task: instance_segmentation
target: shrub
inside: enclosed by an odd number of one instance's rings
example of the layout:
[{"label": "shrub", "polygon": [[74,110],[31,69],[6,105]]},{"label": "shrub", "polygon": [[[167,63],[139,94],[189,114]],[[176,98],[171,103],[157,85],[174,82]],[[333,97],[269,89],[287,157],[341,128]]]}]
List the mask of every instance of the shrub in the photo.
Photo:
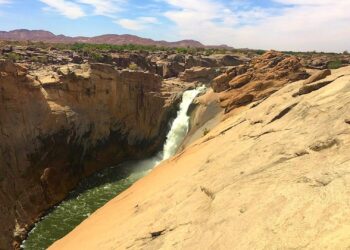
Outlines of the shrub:
[{"label": "shrub", "polygon": [[96,62],[101,62],[103,58],[104,57],[100,54],[95,52],[90,52],[89,55],[92,60]]},{"label": "shrub", "polygon": [[262,55],[267,51],[263,50],[255,50],[255,53],[259,55]]},{"label": "shrub", "polygon": [[203,136],[205,136],[211,131],[209,129],[205,128],[203,132]]},{"label": "shrub", "polygon": [[14,62],[18,61],[22,59],[22,57],[18,54],[12,52],[8,54],[7,53],[7,58],[12,61]]},{"label": "shrub", "polygon": [[210,56],[214,54],[215,52],[215,50],[213,49],[207,49],[209,50],[205,50],[204,55],[206,56]]},{"label": "shrub", "polygon": [[132,63],[127,67],[131,70],[136,70],[134,71],[138,70],[138,65],[136,63]]},{"label": "shrub", "polygon": [[329,70],[330,69],[337,69],[343,66],[341,61],[337,60],[338,61],[333,61],[329,62],[327,66]]}]

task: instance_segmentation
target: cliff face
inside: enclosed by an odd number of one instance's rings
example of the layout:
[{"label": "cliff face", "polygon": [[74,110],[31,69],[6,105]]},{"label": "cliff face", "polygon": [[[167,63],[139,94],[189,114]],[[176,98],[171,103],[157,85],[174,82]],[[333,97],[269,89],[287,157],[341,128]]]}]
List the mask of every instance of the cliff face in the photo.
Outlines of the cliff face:
[{"label": "cliff face", "polygon": [[145,157],[155,152],[162,145],[167,129],[167,123],[170,117],[175,114],[177,95],[171,92],[164,92],[170,87],[164,86],[160,77],[150,73],[115,70],[112,66],[103,64],[90,64],[41,67],[35,70],[1,60],[0,66],[0,220],[2,225],[0,233],[0,249],[10,249],[11,237],[18,241],[23,238],[26,228],[35,221],[42,212],[63,199],[82,177],[90,174],[99,169],[127,159]]},{"label": "cliff face", "polygon": [[350,245],[349,229],[350,203],[349,187],[350,147],[350,67],[334,71],[330,76],[315,82],[298,81],[282,87],[270,96],[249,105],[234,112],[202,138],[198,140],[179,154],[156,168],[152,173],[135,184],[129,189],[105,205],[65,237],[54,244],[50,249],[315,249],[347,249]]}]

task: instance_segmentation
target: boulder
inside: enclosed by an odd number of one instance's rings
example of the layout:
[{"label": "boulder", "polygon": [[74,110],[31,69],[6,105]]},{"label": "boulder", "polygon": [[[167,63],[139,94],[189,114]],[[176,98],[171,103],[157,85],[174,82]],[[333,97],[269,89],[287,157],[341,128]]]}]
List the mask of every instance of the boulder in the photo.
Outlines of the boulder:
[{"label": "boulder", "polygon": [[13,46],[9,45],[7,45],[2,48],[2,53],[9,53],[13,52]]},{"label": "boulder", "polygon": [[79,54],[75,53],[73,53],[72,60],[72,62],[76,64],[80,64],[83,63],[83,59]]},{"label": "boulder", "polygon": [[[148,57],[142,54],[132,53],[112,53],[109,60],[110,60],[113,65],[114,65],[119,69],[124,69],[129,68],[130,65],[135,64],[142,70],[152,72],[150,73],[155,73],[156,71],[156,64],[152,62],[148,58]],[[109,63],[106,60],[105,63]]]},{"label": "boulder", "polygon": [[173,62],[181,63],[185,63],[185,56],[181,54],[171,54],[173,55],[169,55],[167,58],[168,61]]},{"label": "boulder", "polygon": [[220,66],[236,66],[244,64],[246,61],[247,63],[247,59],[244,59],[234,55],[226,54],[215,54],[209,57],[217,61],[217,65]]},{"label": "boulder", "polygon": [[328,69],[324,69],[326,70],[322,70],[317,72],[312,75],[307,79],[304,82],[304,84],[309,84],[325,78],[330,75],[331,75],[331,71]]},{"label": "boulder", "polygon": [[215,69],[211,68],[201,67],[194,67],[190,69],[186,69],[184,72],[180,74],[179,78],[183,81],[187,82],[200,81],[207,82],[211,81],[214,77],[218,75],[218,73]]},{"label": "boulder", "polygon": [[175,61],[171,62],[167,62],[169,61],[159,64],[162,65],[162,74],[163,78],[167,78],[176,77],[182,72],[185,70],[185,67],[181,64]]},{"label": "boulder", "polygon": [[217,67],[218,65],[216,60],[208,57],[194,56],[190,55],[186,57],[185,64],[185,68],[188,69],[195,67]]},{"label": "boulder", "polygon": [[252,78],[253,77],[249,74],[242,74],[244,75],[240,75],[236,77],[229,82],[229,86],[232,88],[240,88],[242,87],[249,82]]},{"label": "boulder", "polygon": [[213,79],[211,86],[216,93],[224,91],[230,87],[228,83],[230,81],[230,77],[229,74],[225,73],[223,74],[222,74]]},{"label": "boulder", "polygon": [[214,92],[221,92],[226,90],[230,88],[230,86],[229,82],[231,81],[237,76],[244,74],[248,69],[246,65],[238,65],[240,66],[236,66],[228,68],[226,72],[213,79],[213,80],[211,83],[212,89],[213,87]]}]

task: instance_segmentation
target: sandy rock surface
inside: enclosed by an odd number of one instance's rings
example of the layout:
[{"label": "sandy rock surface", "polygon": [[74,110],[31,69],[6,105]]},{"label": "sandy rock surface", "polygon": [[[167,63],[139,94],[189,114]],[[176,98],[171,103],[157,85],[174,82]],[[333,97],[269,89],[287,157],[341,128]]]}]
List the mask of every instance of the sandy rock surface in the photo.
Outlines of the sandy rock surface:
[{"label": "sandy rock surface", "polygon": [[348,249],[350,244],[350,72],[350,67],[334,71],[323,80],[328,84],[311,83],[319,87],[301,91],[304,86],[302,81],[287,85],[263,101],[251,104],[249,108],[226,119],[204,136],[182,152],[155,169],[152,173],[135,184],[129,189],[105,205],[68,235],[54,244],[50,249],[266,249]]}]

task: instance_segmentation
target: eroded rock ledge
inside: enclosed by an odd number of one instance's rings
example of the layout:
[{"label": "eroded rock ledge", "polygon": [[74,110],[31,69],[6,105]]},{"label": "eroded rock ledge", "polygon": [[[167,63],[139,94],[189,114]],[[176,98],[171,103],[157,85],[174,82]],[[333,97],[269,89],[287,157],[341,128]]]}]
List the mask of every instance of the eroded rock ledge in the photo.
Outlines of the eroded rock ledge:
[{"label": "eroded rock ledge", "polygon": [[167,129],[169,117],[174,116],[182,89],[163,82],[160,76],[150,73],[131,71],[117,71],[113,66],[105,64],[70,64],[63,66],[52,65],[30,70],[25,65],[15,64],[5,61],[0,61],[0,220],[2,225],[0,233],[0,248],[11,248],[11,238],[18,242],[22,240],[28,227],[47,209],[63,199],[70,190],[84,177],[102,168],[130,158],[139,158],[148,156],[156,151],[162,145]]}]

